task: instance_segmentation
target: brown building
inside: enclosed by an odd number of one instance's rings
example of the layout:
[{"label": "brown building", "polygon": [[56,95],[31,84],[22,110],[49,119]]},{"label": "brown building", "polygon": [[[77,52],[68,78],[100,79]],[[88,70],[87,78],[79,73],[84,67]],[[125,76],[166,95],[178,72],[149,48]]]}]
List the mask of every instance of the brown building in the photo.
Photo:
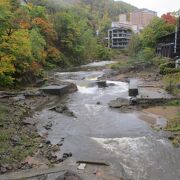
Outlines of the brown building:
[{"label": "brown building", "polygon": [[138,25],[139,27],[143,27],[143,28],[149,25],[149,24],[153,18],[157,16],[157,12],[152,11],[147,9],[140,9],[135,11],[131,13],[130,14],[130,21],[132,24],[133,25]]}]

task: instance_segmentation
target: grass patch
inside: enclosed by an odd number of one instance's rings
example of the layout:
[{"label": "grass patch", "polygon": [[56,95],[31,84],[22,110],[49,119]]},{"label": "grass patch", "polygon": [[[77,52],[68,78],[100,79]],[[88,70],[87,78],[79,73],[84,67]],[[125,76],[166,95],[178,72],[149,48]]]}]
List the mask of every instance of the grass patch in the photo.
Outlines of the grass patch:
[{"label": "grass patch", "polygon": [[122,68],[130,68],[132,66],[134,66],[132,65],[136,62],[133,60],[123,60],[125,61],[121,61],[110,65],[110,68],[114,70],[118,70]]},{"label": "grass patch", "polygon": [[180,143],[180,136],[175,136],[173,140],[172,139],[172,143],[175,147],[179,147]]},{"label": "grass patch", "polygon": [[[3,164],[13,165],[14,164],[17,166],[28,156],[33,154],[37,149],[38,145],[39,145],[41,140],[37,138],[38,136],[37,132],[36,132],[34,127],[32,127],[30,131],[27,126],[22,126],[22,119],[28,114],[28,110],[26,108],[16,105],[8,104],[7,102],[5,103],[0,103],[0,165]],[[18,143],[14,145],[12,139],[17,136],[18,142]]]},{"label": "grass patch", "polygon": [[180,143],[180,133],[179,135],[180,129],[180,113],[177,113],[176,117],[173,118],[168,120],[167,124],[165,128],[165,130],[169,131],[173,133],[173,136],[171,137],[172,143],[175,147],[179,147]]},{"label": "grass patch", "polygon": [[180,131],[180,114],[176,114],[178,115],[176,117],[169,120],[166,127],[166,130],[171,131]]},{"label": "grass patch", "polygon": [[180,106],[180,100],[174,100],[167,102],[166,105],[169,106]]}]

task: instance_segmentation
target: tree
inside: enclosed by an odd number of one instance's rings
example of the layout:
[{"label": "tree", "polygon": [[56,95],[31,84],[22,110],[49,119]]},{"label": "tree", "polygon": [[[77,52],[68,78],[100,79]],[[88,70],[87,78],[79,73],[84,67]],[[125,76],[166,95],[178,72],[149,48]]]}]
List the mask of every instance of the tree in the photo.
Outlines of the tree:
[{"label": "tree", "polygon": [[14,79],[13,79],[12,75],[15,71],[15,69],[13,65],[13,63],[15,59],[15,57],[11,55],[8,55],[2,52],[0,52],[0,85],[1,87],[5,86],[12,85]]},{"label": "tree", "polygon": [[141,42],[144,48],[145,47],[149,47],[154,48],[155,46],[155,44],[158,38],[159,38],[170,33],[174,32],[175,27],[176,26],[165,22],[166,21],[161,18],[155,17],[157,18],[154,18],[151,22],[142,32],[140,36]]},{"label": "tree", "polygon": [[138,53],[141,49],[141,43],[140,38],[138,34],[133,34],[131,37],[131,38],[128,44],[128,52],[130,57],[136,57]]},{"label": "tree", "polygon": [[32,55],[34,59],[38,62],[42,63],[44,59],[43,53],[44,51],[45,45],[46,47],[46,42],[39,32],[37,30],[33,29],[30,32],[30,34],[31,44],[33,48],[32,49]]},{"label": "tree", "polygon": [[173,14],[169,12],[167,13],[162,15],[161,17],[164,21],[165,19],[165,22],[169,24],[176,25],[176,21],[177,23],[176,18],[176,17],[172,15]]}]

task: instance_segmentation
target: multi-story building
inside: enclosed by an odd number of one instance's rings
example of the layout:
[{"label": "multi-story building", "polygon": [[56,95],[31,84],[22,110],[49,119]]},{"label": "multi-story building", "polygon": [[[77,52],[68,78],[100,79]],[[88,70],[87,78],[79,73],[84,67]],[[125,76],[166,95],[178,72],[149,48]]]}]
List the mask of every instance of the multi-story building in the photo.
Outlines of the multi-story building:
[{"label": "multi-story building", "polygon": [[135,11],[130,13],[131,14],[120,14],[119,17],[119,21],[115,22],[112,22],[112,27],[122,27],[131,28],[134,33],[140,33],[140,31],[144,29],[147,25],[148,26],[152,19],[157,16],[157,13],[153,11],[146,9],[139,9]]},{"label": "multi-story building", "polygon": [[157,16],[157,12],[146,9],[139,9],[135,11],[130,13],[130,21],[132,25],[136,25],[140,27],[144,27],[143,28],[149,25],[149,24],[153,18]]},{"label": "multi-story building", "polygon": [[107,37],[108,43],[108,47],[111,48],[126,48],[128,44],[130,37],[132,33],[132,30],[128,28],[122,27],[115,27],[108,30],[108,39]]},{"label": "multi-story building", "polygon": [[128,14],[120,14],[119,17],[119,21],[117,22],[112,22],[111,27],[112,28],[108,30],[108,37],[106,38],[108,41],[108,47],[113,48],[123,48],[127,47],[132,32],[136,33],[140,33],[140,31],[146,27],[157,14],[156,12],[146,9],[140,9]]}]

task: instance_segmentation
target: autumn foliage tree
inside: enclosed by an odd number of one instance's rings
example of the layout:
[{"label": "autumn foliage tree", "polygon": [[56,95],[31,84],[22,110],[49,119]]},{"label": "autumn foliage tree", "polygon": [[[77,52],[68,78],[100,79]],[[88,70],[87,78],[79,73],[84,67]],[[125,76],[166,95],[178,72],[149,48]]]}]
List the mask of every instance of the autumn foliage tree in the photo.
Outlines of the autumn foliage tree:
[{"label": "autumn foliage tree", "polygon": [[177,17],[173,16],[170,12],[167,13],[162,15],[161,17],[164,21],[165,19],[165,22],[169,24],[176,25],[176,21],[177,23],[176,18]]},{"label": "autumn foliage tree", "polygon": [[[0,86],[4,86],[11,85],[15,82],[17,83],[24,82],[29,82],[35,77],[39,75],[42,69],[46,62],[47,56],[46,50],[50,45],[52,46],[56,38],[56,33],[52,24],[48,20],[45,7],[37,6],[30,4],[24,5],[20,5],[18,0],[4,0],[0,2],[0,57]],[[56,52],[54,56],[59,53],[57,49]]]}]

